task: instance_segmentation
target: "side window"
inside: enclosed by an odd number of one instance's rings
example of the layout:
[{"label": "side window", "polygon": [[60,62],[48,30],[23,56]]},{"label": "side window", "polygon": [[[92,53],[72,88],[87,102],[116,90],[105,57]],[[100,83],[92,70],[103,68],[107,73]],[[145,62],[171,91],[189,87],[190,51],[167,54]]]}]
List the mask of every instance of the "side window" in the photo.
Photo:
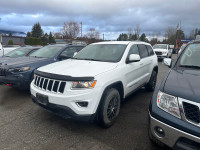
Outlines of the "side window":
[{"label": "side window", "polygon": [[139,48],[139,52],[141,59],[147,57],[148,57],[148,52],[146,46],[142,44],[140,44],[138,46]]},{"label": "side window", "polygon": [[68,47],[70,48],[66,48],[60,55],[64,55],[68,57],[73,57],[75,52],[76,52],[76,48],[74,47]]},{"label": "side window", "polygon": [[129,51],[128,58],[130,55],[131,54],[138,54],[139,56],[139,52],[138,47],[137,45],[133,45],[133,47],[132,45]]},{"label": "side window", "polygon": [[76,52],[78,52],[84,48],[83,46],[77,46],[76,48]]},{"label": "side window", "polygon": [[148,45],[146,45],[147,48],[150,56],[154,55],[154,53],[152,47]]}]

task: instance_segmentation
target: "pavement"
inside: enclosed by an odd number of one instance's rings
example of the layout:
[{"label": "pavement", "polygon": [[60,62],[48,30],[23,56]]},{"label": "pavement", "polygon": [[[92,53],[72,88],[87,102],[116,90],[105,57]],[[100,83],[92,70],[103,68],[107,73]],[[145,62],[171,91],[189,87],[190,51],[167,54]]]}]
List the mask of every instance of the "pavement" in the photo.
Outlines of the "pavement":
[{"label": "pavement", "polygon": [[[146,92],[144,88],[143,88],[129,96],[122,105],[119,116],[113,126],[107,129],[102,128],[94,123],[89,123],[77,122],[70,119],[64,119],[46,111],[32,102],[29,92],[18,91],[10,87],[6,87],[5,85],[0,85],[0,149],[3,150],[155,150],[166,149],[168,148],[163,148],[151,143],[148,138],[148,106],[153,93],[154,92]],[[160,83],[169,69],[160,62],[159,63],[159,70],[157,82],[157,86]],[[174,59],[176,56],[173,56]]]}]

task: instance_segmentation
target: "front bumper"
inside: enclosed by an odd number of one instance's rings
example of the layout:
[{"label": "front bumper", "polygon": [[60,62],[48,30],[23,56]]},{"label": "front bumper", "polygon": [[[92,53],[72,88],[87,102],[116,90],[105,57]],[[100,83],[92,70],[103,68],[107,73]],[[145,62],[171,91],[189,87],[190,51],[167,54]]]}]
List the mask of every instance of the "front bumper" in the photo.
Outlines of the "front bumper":
[{"label": "front bumper", "polygon": [[[52,106],[54,108],[63,110],[62,108],[66,109],[65,110],[69,108],[73,113],[67,113],[70,111],[66,111],[66,113],[64,114],[71,116],[72,118],[76,118],[76,116],[91,116],[95,114],[96,114],[97,108],[101,98],[102,93],[101,88],[95,87],[94,89],[76,90],[71,90],[71,83],[69,82],[67,82],[64,90],[64,93],[57,93],[49,91],[36,87],[32,81],[31,86],[31,93],[34,100],[37,96],[37,94],[41,94],[48,97],[48,105],[42,107],[44,108],[51,111]],[[81,106],[77,104],[82,102],[86,102],[87,104],[87,106]],[[57,115],[59,115],[64,116],[61,114],[57,113]]]},{"label": "front bumper", "polygon": [[42,104],[38,102],[37,98],[35,96],[31,95],[32,99],[33,102],[42,107],[48,111],[64,118],[73,118],[75,120],[88,122],[92,122],[94,120],[95,116],[95,114],[89,115],[81,115],[77,114],[70,108],[66,106],[58,105],[49,103],[45,105]]},{"label": "front bumper", "polygon": [[29,89],[31,81],[24,78],[22,77],[24,76],[16,75],[10,75],[6,76],[0,76],[0,83],[3,84],[11,84],[11,86],[16,88],[24,90]]},{"label": "front bumper", "polygon": [[[200,137],[195,136],[191,134],[187,133],[175,128],[164,123],[156,119],[149,114],[150,122],[150,130],[151,132],[154,137],[155,138],[166,145],[172,148],[176,149],[189,150],[189,149],[194,150],[199,150],[200,148]],[[155,130],[157,127],[162,128],[165,134],[163,135],[165,136],[159,136],[161,135],[157,134]]]}]

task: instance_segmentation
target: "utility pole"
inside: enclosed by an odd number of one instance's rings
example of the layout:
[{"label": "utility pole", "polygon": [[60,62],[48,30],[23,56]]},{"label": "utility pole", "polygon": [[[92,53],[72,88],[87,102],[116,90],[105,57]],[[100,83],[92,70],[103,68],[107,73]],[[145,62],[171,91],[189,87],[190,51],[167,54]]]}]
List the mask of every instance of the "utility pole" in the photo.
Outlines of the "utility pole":
[{"label": "utility pole", "polygon": [[80,22],[81,26],[81,40],[82,38],[82,22]]},{"label": "utility pole", "polygon": [[103,42],[104,40],[104,32],[103,34]]}]

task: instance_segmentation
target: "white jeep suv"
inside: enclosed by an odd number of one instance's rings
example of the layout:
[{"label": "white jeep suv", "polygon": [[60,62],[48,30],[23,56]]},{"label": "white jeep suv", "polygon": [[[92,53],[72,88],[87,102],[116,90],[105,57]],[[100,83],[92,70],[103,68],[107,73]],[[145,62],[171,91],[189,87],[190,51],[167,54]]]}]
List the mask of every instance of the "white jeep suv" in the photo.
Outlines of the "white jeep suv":
[{"label": "white jeep suv", "polygon": [[168,44],[157,44],[153,46],[153,48],[157,56],[157,57],[162,59],[163,58],[169,58],[167,57],[171,58],[172,56],[172,48],[171,50]]},{"label": "white jeep suv", "polygon": [[136,41],[132,42],[128,41],[115,41],[111,42],[102,42],[89,45],[80,51],[74,58],[59,62],[54,63],[40,68],[35,71],[34,79],[31,84],[32,101],[51,112],[64,117],[70,117],[77,120],[87,121],[96,120],[104,127],[108,127],[112,125],[119,113],[121,101],[137,89],[145,86],[147,91],[153,91],[155,88],[158,70],[157,62],[157,58],[150,44],[144,42]]}]

